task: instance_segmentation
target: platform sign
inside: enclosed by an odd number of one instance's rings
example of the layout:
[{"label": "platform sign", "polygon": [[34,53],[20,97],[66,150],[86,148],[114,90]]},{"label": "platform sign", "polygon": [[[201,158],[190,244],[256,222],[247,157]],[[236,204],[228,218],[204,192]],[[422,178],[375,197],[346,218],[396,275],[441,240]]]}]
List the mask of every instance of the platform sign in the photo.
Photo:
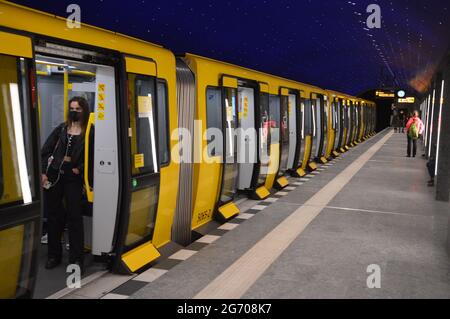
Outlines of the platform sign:
[{"label": "platform sign", "polygon": [[376,91],[376,96],[380,98],[395,98],[395,93],[390,91],[383,91],[380,90]]},{"label": "platform sign", "polygon": [[398,99],[398,103],[403,104],[414,104],[415,102],[415,98],[413,97],[407,97],[405,98],[400,98]]}]

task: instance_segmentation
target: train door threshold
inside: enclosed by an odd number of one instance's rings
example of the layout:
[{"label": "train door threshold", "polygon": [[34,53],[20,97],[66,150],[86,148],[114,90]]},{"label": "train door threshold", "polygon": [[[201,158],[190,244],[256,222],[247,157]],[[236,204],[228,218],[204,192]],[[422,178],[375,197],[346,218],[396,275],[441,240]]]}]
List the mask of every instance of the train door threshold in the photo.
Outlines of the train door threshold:
[{"label": "train door threshold", "polygon": [[[92,262],[83,277],[80,284],[80,288],[69,288],[66,284],[66,280],[70,274],[65,272],[65,267],[61,266],[51,271],[57,271],[57,274],[51,273],[51,280],[46,280],[46,275],[41,273],[40,278],[43,282],[43,285],[38,285],[34,298],[57,299],[100,299],[139,275],[155,265],[155,262],[141,269],[137,273],[130,275],[115,274],[106,269],[96,262]],[[184,247],[172,242],[159,249],[162,256],[158,259],[160,263],[176,252]],[[42,264],[46,261],[42,259]],[[51,290],[50,289],[55,287],[59,287]],[[44,269],[41,270],[44,271],[50,272]]]}]

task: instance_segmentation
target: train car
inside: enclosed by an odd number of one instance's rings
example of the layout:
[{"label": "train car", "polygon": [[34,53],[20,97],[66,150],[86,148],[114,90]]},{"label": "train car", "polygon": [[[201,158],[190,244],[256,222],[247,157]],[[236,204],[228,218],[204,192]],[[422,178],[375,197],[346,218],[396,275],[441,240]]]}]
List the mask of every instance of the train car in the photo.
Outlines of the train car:
[{"label": "train car", "polygon": [[[305,111],[305,103],[313,92],[324,92],[319,88],[191,54],[187,54],[179,58],[178,65],[187,73],[192,72],[191,82],[185,86],[195,87],[195,103],[189,107],[196,111],[183,113],[190,120],[180,119],[192,123],[194,118],[201,126],[194,144],[196,148],[194,152],[201,161],[195,161],[193,172],[192,211],[192,230],[196,230],[213,220],[216,212],[223,219],[228,219],[240,212],[233,202],[238,192],[246,193],[251,197],[263,199],[269,195],[273,187],[280,189],[289,185],[285,175],[291,172],[298,175],[302,165],[309,162],[312,139],[308,138],[312,132],[312,109]],[[213,131],[219,132],[218,137],[205,136]],[[305,115],[311,123],[305,123]],[[321,132],[322,124],[316,131]]]},{"label": "train car", "polygon": [[34,286],[38,266],[37,251],[40,239],[41,202],[40,181],[41,175],[40,146],[55,127],[65,120],[67,113],[67,101],[70,96],[83,96],[87,98],[92,109],[91,124],[95,118],[95,139],[91,154],[85,156],[94,158],[92,170],[95,189],[89,183],[89,178],[84,179],[88,193],[87,205],[92,207],[90,222],[91,233],[84,236],[91,239],[89,244],[92,255],[110,259],[114,269],[120,272],[132,272],[149,263],[159,256],[158,249],[171,241],[171,230],[176,206],[179,174],[179,165],[171,159],[170,149],[176,145],[177,137],[170,139],[169,132],[177,128],[176,63],[174,54],[159,46],[87,25],[69,30],[64,19],[2,1],[0,7],[2,13],[0,51],[2,97],[0,107],[2,192],[0,199],[0,271],[2,275],[0,298],[29,296]]},{"label": "train car", "polygon": [[335,157],[339,156],[339,154],[347,151],[345,147],[347,139],[347,135],[349,128],[348,103],[352,97],[342,93],[334,91],[328,90],[328,96],[332,108],[334,131],[334,141],[330,145],[330,156],[331,154]]}]

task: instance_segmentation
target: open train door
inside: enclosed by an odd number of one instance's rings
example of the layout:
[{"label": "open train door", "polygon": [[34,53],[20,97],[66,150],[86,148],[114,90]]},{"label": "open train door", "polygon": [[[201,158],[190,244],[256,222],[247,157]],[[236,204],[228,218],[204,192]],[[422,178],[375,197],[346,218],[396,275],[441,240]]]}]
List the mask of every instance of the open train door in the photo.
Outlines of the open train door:
[{"label": "open train door", "polygon": [[122,110],[121,119],[123,127],[122,145],[123,149],[121,166],[123,175],[122,184],[122,199],[120,220],[118,226],[118,232],[116,246],[116,254],[117,258],[114,264],[114,270],[121,273],[127,273],[134,272],[158,258],[160,254],[153,243],[160,185],[160,165],[158,157],[157,100],[157,72],[156,64],[153,60],[128,56],[124,56],[126,75],[125,84],[126,88],[126,110]]},{"label": "open train door", "polygon": [[38,136],[36,100],[35,89],[35,72],[33,68],[33,52],[31,38],[7,32],[0,31],[0,100],[0,299],[11,298],[32,298],[37,272],[37,253],[40,236],[41,212],[41,203],[39,157]]}]

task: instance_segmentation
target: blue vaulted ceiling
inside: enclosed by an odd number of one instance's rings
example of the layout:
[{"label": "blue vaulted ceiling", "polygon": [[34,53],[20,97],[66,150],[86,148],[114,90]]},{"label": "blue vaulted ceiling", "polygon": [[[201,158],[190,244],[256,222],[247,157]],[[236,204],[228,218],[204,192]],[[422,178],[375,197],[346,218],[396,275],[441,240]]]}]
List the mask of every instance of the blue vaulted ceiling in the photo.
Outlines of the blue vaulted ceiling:
[{"label": "blue vaulted ceiling", "polygon": [[[125,1],[77,0],[81,8],[83,22],[140,38],[162,45],[177,53],[190,52],[320,86],[353,94],[358,94],[366,90],[384,85],[407,89],[412,93],[420,92],[427,84],[436,64],[447,50],[450,40],[449,1],[445,0],[414,1],[402,0],[336,1],[328,0],[314,1],[254,0],[242,1],[132,0]],[[46,1],[19,0],[13,2],[61,16],[67,16],[66,8],[74,0]],[[372,3],[380,5],[382,16],[381,29],[369,29],[365,21],[369,15],[366,11],[367,6]]]}]

